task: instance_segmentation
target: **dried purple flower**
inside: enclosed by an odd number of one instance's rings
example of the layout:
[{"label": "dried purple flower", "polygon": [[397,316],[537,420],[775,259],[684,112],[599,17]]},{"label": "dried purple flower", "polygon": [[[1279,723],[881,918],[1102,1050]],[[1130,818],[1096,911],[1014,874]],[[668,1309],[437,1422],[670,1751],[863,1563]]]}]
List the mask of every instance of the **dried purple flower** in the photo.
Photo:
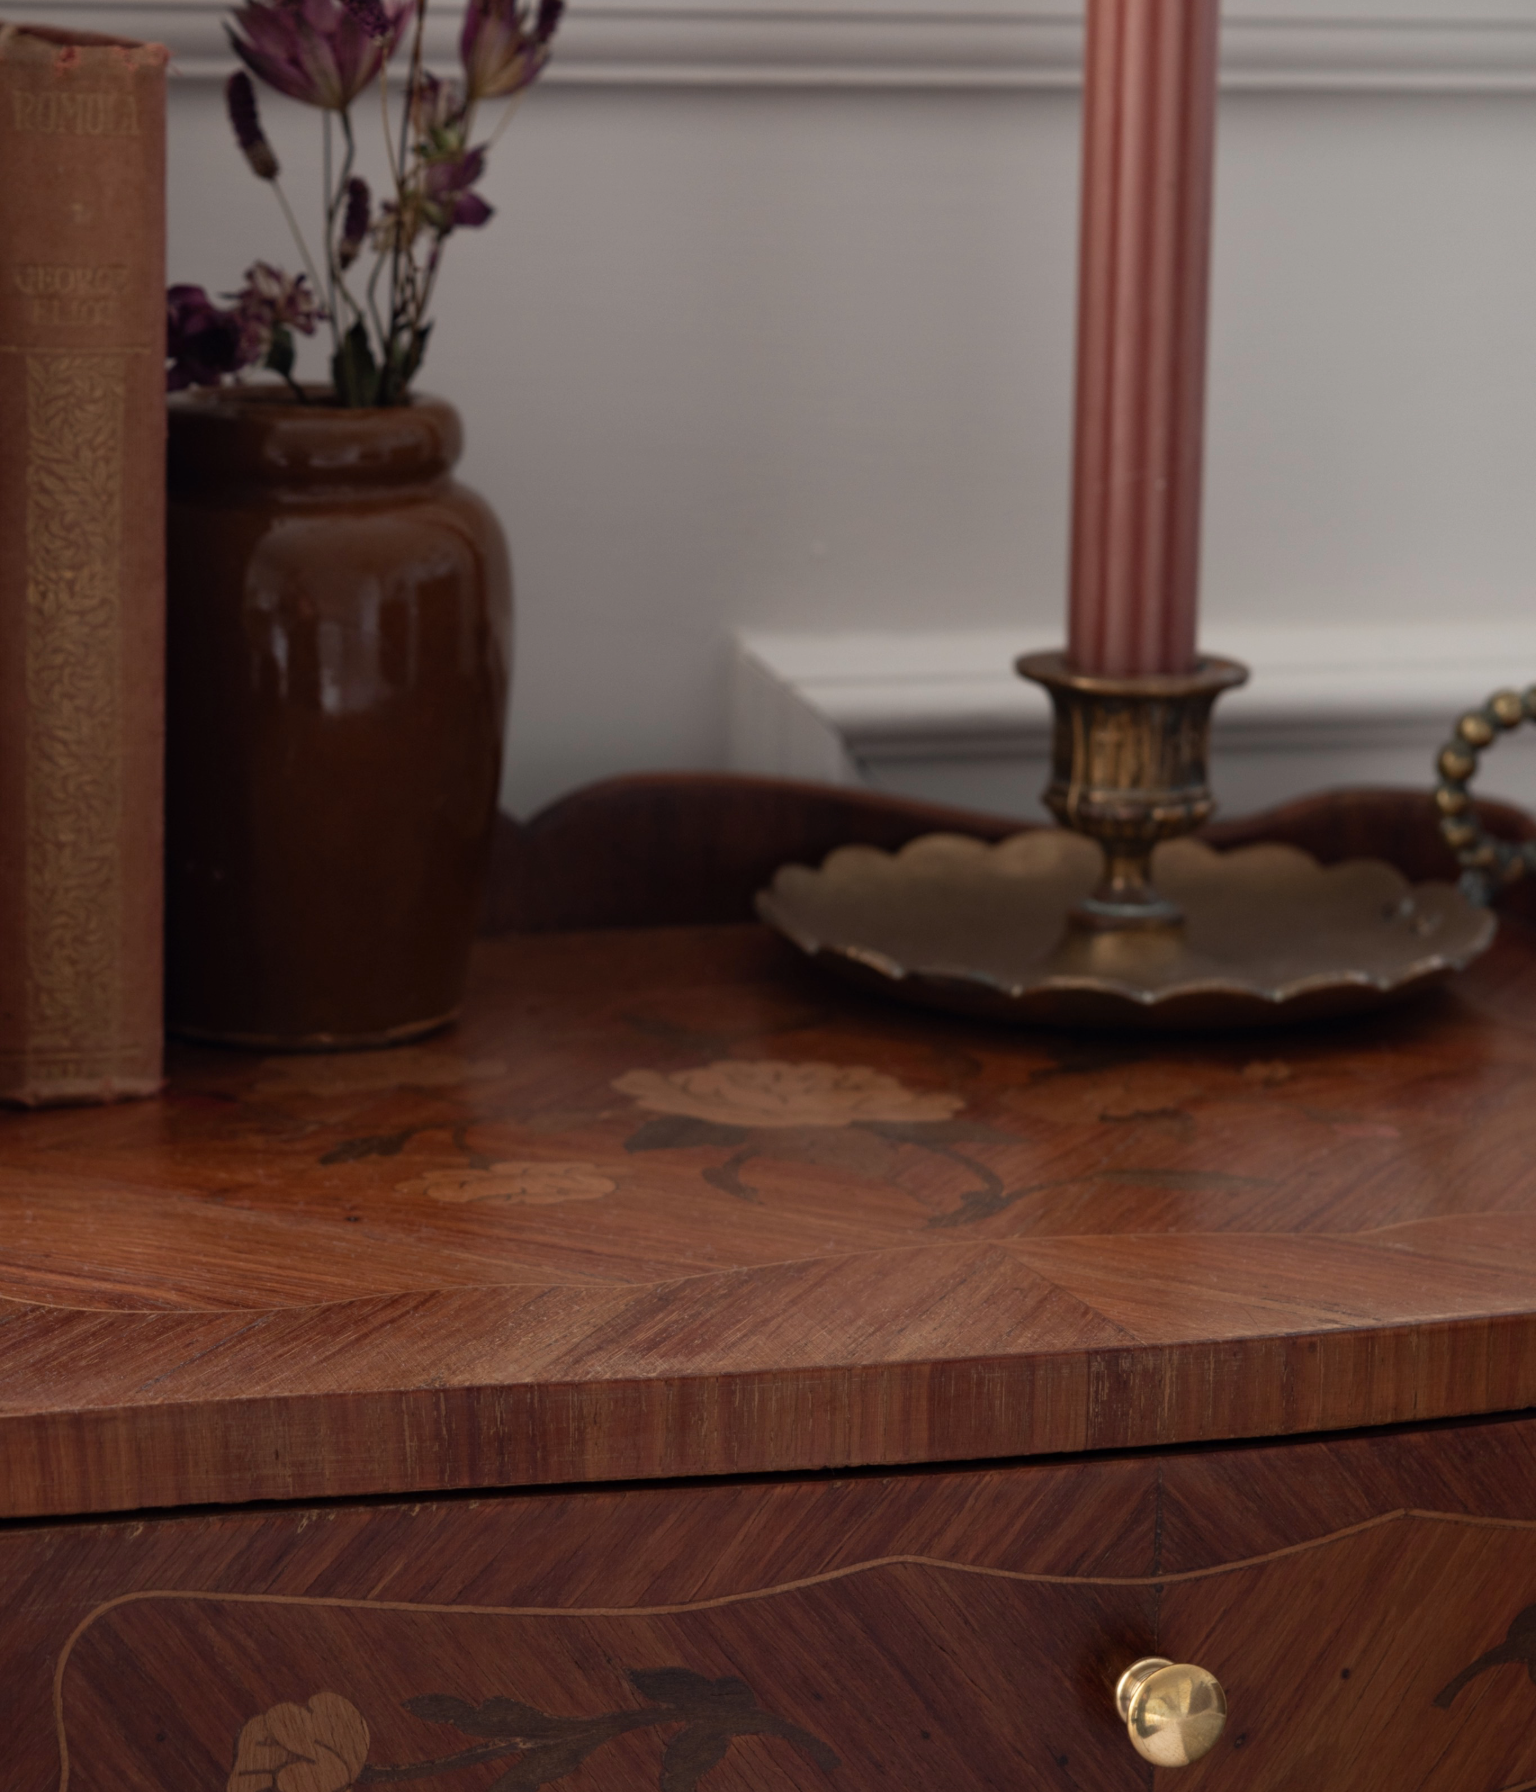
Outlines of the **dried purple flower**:
[{"label": "dried purple flower", "polygon": [[394,27],[393,23],[381,0],[340,0],[343,7],[371,38],[378,40],[387,39]]},{"label": "dried purple flower", "polygon": [[326,314],[307,285],[304,275],[292,277],[270,264],[259,261],[246,270],[245,284],[237,294],[227,295],[235,300],[233,314],[241,329],[242,361],[245,365],[258,364],[280,375],[293,387],[292,372],[295,358],[294,331],[310,336]]},{"label": "dried purple flower", "polygon": [[[415,0],[248,0],[234,13],[235,25],[227,28],[233,49],[254,75],[290,97],[328,110],[341,111],[374,79],[395,48]],[[368,23],[360,21],[359,7]]]},{"label": "dried purple flower", "polygon": [[466,192],[455,195],[451,219],[451,228],[477,228],[486,224],[494,214],[494,208],[477,193]]},{"label": "dried purple flower", "polygon": [[469,101],[510,96],[534,82],[549,58],[551,41],[563,11],[564,0],[539,0],[535,9],[521,0],[468,0],[460,40],[460,53],[465,72],[465,88]]},{"label": "dried purple flower", "polygon": [[226,88],[226,99],[229,118],[238,144],[254,173],[263,180],[274,181],[279,173],[279,163],[261,128],[254,86],[248,73],[241,69],[230,76]]},{"label": "dried purple flower", "polygon": [[410,122],[412,133],[418,142],[443,146],[446,137],[460,122],[464,109],[464,94],[458,84],[444,82],[429,71],[423,71],[410,97]]},{"label": "dried purple flower", "polygon": [[256,358],[249,353],[245,327],[236,312],[216,307],[202,287],[176,284],[167,290],[167,390],[176,391],[195,385],[213,386]]},{"label": "dried purple flower", "polygon": [[350,267],[356,260],[368,235],[371,211],[371,195],[366,181],[356,175],[349,179],[346,190],[346,205],[338,247],[338,266],[344,270]]},{"label": "dried purple flower", "polygon": [[479,195],[468,190],[483,176],[486,152],[483,146],[442,156],[427,163],[423,186],[422,208],[429,222],[443,236],[455,228],[476,228],[484,225],[493,214],[493,208]]},{"label": "dried purple flower", "polygon": [[264,351],[277,329],[291,329],[310,336],[326,314],[302,274],[292,277],[270,264],[259,261],[246,270],[244,287],[232,296],[235,302],[235,314]]}]

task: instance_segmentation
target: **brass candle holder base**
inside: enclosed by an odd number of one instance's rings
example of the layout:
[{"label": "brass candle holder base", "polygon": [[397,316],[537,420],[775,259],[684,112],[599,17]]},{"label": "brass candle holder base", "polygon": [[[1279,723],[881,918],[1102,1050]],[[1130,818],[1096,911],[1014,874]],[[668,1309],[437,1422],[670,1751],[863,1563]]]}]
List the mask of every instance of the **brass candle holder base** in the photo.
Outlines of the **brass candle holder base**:
[{"label": "brass candle holder base", "polygon": [[785,866],[758,899],[759,914],[802,949],[852,979],[911,1001],[1020,1022],[1076,1028],[1206,1030],[1315,1019],[1372,1008],[1464,967],[1492,943],[1495,919],[1449,883],[1412,886],[1390,865],[1365,859],[1325,868],[1296,848],[1269,843],[1222,854],[1187,838],[1214,810],[1206,772],[1210,715],[1217,695],[1246,681],[1243,666],[1210,658],[1186,676],[1115,679],[1078,674],[1055,653],[1025,656],[1017,669],[1049,690],[1055,710],[1052,780],[1044,799],[1064,827],[1027,832],[995,846],[956,836],[926,836],[893,855],[862,846],[835,851],[820,869]]},{"label": "brass candle holder base", "polygon": [[1015,669],[1050,693],[1055,713],[1052,780],[1043,796],[1046,805],[1062,825],[1097,842],[1104,853],[1104,873],[1094,890],[1074,907],[1070,918],[1077,926],[1105,931],[1177,928],[1184,918],[1179,906],[1156,889],[1151,872],[1151,856],[1160,843],[1195,831],[1216,807],[1208,784],[1207,755],[1211,712],[1217,696],[1246,682],[1248,670],[1236,661],[1207,658],[1188,674],[1119,679],[1075,672],[1060,652],[1023,655]]}]

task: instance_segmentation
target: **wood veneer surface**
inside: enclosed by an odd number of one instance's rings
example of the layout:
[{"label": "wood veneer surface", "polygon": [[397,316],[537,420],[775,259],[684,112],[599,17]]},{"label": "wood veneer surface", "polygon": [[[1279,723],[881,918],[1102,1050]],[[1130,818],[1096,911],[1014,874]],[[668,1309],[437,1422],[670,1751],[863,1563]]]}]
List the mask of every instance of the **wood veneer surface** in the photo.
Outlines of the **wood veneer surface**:
[{"label": "wood veneer surface", "polygon": [[1518,917],[1473,972],[1414,1006],[1327,1030],[1196,1041],[1085,1039],[994,1030],[883,1005],[827,983],[760,928],[731,926],[506,937],[484,943],[461,1027],[396,1053],[274,1059],[183,1049],[160,1103],[0,1118],[0,1513],[15,1514],[1008,1456],[1297,1433],[1522,1408],[1536,1397],[1536,939]]},{"label": "wood veneer surface", "polygon": [[347,1774],[319,1747],[316,1786],[424,1778],[466,1790],[558,1783],[575,1791],[870,1792],[893,1785],[1142,1789],[1152,1783],[1111,1712],[1115,1674],[1147,1652],[1201,1661],[1223,1680],[1232,1718],[1216,1753],[1180,1779],[1201,1792],[1527,1792],[1535,1782],[1536,1421],[1527,1418],[1256,1446],[859,1476],[553,1491],[416,1503],[277,1509],[0,1528],[0,1690],[6,1715],[6,1786],[21,1792],[200,1792],[224,1783],[245,1726],[285,1703],[284,1745],[357,1739]]}]

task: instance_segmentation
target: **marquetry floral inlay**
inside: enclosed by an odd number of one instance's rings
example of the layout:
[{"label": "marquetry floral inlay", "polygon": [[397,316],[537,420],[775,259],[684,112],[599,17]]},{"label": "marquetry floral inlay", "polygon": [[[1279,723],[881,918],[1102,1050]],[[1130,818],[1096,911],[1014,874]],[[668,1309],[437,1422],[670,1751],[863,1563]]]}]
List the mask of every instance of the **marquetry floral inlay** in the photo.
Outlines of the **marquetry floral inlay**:
[{"label": "marquetry floral inlay", "polygon": [[1513,1664],[1524,1667],[1530,1681],[1536,1685],[1536,1606],[1527,1606],[1514,1617],[1503,1641],[1488,1650],[1453,1678],[1436,1696],[1433,1704],[1447,1710],[1466,1686],[1492,1670]]},{"label": "marquetry floral inlay", "polygon": [[361,1713],[346,1698],[321,1690],[304,1705],[281,1703],[243,1725],[237,1744],[235,1764],[227,1783],[227,1792],[344,1792],[354,1784],[366,1760],[370,1740],[368,1726]]},{"label": "marquetry floral inlay", "polygon": [[[389,1765],[367,1763],[370,1731],[360,1712],[338,1694],[319,1692],[304,1706],[282,1703],[244,1725],[226,1792],[349,1792],[352,1786],[437,1779],[467,1770],[484,1792],[532,1792],[572,1780],[591,1757],[631,1732],[657,1731],[665,1737],[657,1761],[658,1792],[695,1792],[741,1737],[773,1738],[826,1774],[839,1767],[839,1757],[819,1737],[761,1707],[748,1684],[732,1676],[714,1679],[679,1666],[629,1671],[627,1680],[643,1702],[587,1716],[547,1712],[508,1696],[493,1696],[477,1704],[444,1693],[406,1699],[403,1709],[430,1726],[456,1730],[466,1745],[432,1759]],[[497,1776],[488,1782],[482,1770],[495,1764]],[[786,1771],[782,1783],[796,1783]]]},{"label": "marquetry floral inlay", "polygon": [[989,1212],[1003,1185],[992,1172],[958,1152],[961,1144],[1011,1142],[1011,1136],[958,1116],[966,1098],[950,1092],[912,1090],[893,1077],[867,1067],[768,1060],[720,1060],[701,1067],[669,1073],[638,1069],[617,1078],[612,1086],[652,1116],[624,1141],[628,1154],[703,1148],[729,1150],[727,1160],[701,1169],[705,1182],[740,1199],[757,1200],[758,1190],[741,1173],[754,1160],[815,1165],[836,1172],[888,1181],[897,1173],[900,1152],[912,1147],[948,1160],[985,1183],[962,1198],[968,1205],[929,1224],[965,1223],[978,1216],[977,1201]]},{"label": "marquetry floral inlay", "polygon": [[614,1192],[617,1184],[591,1163],[503,1161],[479,1169],[462,1167],[434,1170],[395,1185],[398,1193],[426,1196],[443,1203],[497,1203],[531,1205],[548,1205],[595,1200]]},{"label": "marquetry floral inlay", "polygon": [[685,1116],[716,1125],[740,1127],[839,1127],[871,1122],[916,1123],[948,1120],[964,1104],[963,1098],[946,1093],[911,1091],[894,1078],[870,1068],[816,1063],[723,1060],[695,1069],[668,1074],[637,1069],[616,1080],[613,1086],[643,1108],[661,1114]]}]

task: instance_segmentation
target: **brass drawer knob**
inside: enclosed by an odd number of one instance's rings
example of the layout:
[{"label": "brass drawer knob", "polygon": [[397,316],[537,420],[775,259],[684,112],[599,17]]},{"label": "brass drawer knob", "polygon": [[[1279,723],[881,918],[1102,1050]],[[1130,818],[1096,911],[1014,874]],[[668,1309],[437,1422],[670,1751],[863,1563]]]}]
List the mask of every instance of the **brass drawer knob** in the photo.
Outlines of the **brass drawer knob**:
[{"label": "brass drawer knob", "polygon": [[1162,1658],[1144,1658],[1127,1669],[1116,1685],[1116,1703],[1135,1750],[1146,1760],[1166,1769],[1188,1765],[1207,1755],[1224,1731],[1227,1711],[1225,1693],[1216,1678],[1201,1667],[1174,1663]]}]

